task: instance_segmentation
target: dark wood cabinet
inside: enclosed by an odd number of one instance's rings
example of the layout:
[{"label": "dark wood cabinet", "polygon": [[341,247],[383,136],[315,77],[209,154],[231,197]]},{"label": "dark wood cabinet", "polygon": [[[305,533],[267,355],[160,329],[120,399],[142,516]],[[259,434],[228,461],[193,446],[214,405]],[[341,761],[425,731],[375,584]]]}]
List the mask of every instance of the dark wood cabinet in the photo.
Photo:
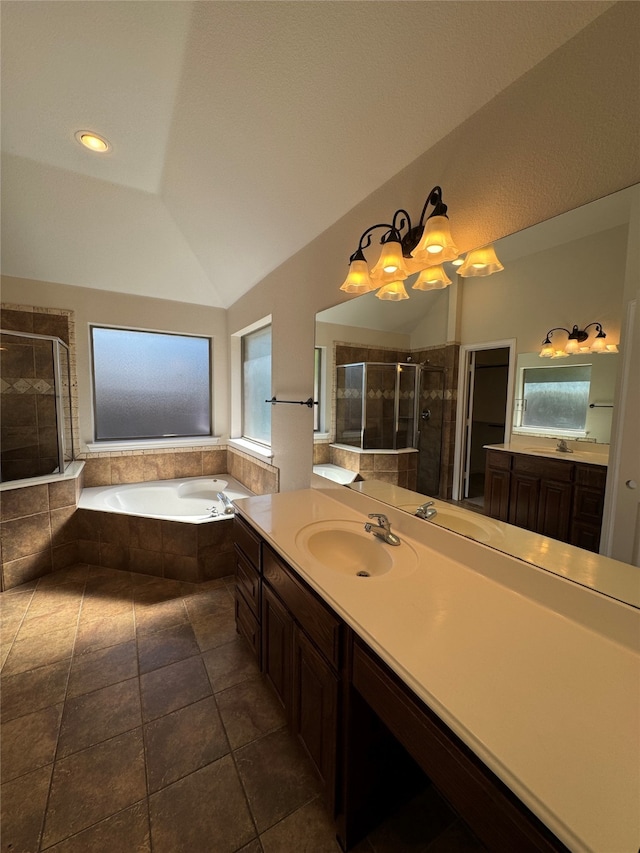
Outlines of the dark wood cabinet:
[{"label": "dark wood cabinet", "polygon": [[241,519],[237,519],[236,617],[238,629],[260,653],[261,670],[285,709],[289,725],[304,747],[323,785],[326,804],[336,824],[337,837],[344,850],[348,850],[421,786],[433,782],[491,851],[567,851],[563,846],[529,810],[360,638],[355,634],[299,575]]},{"label": "dark wood cabinet", "polygon": [[607,471],[605,466],[575,463],[569,460],[556,460],[531,455],[487,450],[485,481],[485,511],[487,515],[546,536],[594,551],[598,551]]}]

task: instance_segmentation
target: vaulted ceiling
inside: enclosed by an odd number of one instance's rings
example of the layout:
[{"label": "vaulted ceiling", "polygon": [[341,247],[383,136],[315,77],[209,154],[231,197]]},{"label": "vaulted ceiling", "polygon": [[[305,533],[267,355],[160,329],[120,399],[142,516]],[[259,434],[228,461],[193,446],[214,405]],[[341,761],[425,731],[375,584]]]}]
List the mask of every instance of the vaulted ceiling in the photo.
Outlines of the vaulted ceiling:
[{"label": "vaulted ceiling", "polygon": [[[156,2],[152,0],[3,0],[0,10],[2,27],[2,270],[6,275],[226,307],[465,119],[611,6],[612,2],[512,2],[332,0]],[[88,128],[105,136],[113,146],[107,154],[93,154],[76,143],[74,133]]]}]

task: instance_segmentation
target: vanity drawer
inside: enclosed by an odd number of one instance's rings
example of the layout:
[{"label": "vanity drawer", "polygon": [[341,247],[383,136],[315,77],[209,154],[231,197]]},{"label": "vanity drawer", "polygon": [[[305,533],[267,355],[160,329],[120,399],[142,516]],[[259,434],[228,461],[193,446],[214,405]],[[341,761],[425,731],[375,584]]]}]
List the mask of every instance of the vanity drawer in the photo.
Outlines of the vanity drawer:
[{"label": "vanity drawer", "polygon": [[248,524],[244,521],[236,514],[233,520],[233,535],[234,541],[237,546],[244,554],[257,571],[260,571],[261,565],[260,559],[261,553],[261,540]]},{"label": "vanity drawer", "polygon": [[263,551],[263,575],[277,595],[286,606],[291,615],[332,665],[337,669],[340,663],[341,639],[341,623],[329,608],[293,574],[291,570],[266,544]]},{"label": "vanity drawer", "polygon": [[247,601],[253,611],[255,616],[258,617],[260,610],[260,577],[258,572],[254,567],[247,559],[242,550],[235,544],[236,560],[236,583],[241,587]]},{"label": "vanity drawer", "polygon": [[261,633],[259,623],[246,600],[240,588],[236,585],[235,592],[235,611],[236,625],[239,632],[246,639],[253,650],[259,664],[261,659]]},{"label": "vanity drawer", "polygon": [[574,471],[574,465],[569,461],[545,459],[539,457],[516,454],[514,453],[512,471],[515,473],[522,473],[540,477],[546,479],[563,482],[572,482]]},{"label": "vanity drawer", "polygon": [[586,464],[576,464],[576,468],[575,481],[578,485],[604,491],[606,483],[607,471],[607,467],[605,466]]},{"label": "vanity drawer", "polygon": [[496,451],[491,451],[487,451],[486,461],[488,466],[495,469],[510,470],[511,466],[512,455],[508,452]]}]

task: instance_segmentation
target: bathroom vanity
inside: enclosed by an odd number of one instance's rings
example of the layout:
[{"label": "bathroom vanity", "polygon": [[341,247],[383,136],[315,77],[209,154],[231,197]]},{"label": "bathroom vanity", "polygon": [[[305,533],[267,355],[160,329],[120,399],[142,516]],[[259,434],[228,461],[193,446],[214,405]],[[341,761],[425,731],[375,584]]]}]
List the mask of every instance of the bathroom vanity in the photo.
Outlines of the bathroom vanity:
[{"label": "bathroom vanity", "polygon": [[599,548],[607,471],[607,466],[599,463],[600,455],[581,453],[563,455],[559,452],[536,450],[526,451],[501,445],[487,447],[485,481],[485,513],[491,517],[584,549],[597,552]]},{"label": "bathroom vanity", "polygon": [[[489,849],[500,851],[582,850],[637,851],[640,836],[638,751],[640,714],[637,689],[640,627],[639,610],[345,489],[334,493],[313,489],[240,500],[234,524],[237,565],[236,608],[238,630],[246,637],[316,769],[343,849],[355,845],[399,798],[410,793],[420,767]],[[386,512],[402,544],[393,548],[363,532],[369,512]]]}]

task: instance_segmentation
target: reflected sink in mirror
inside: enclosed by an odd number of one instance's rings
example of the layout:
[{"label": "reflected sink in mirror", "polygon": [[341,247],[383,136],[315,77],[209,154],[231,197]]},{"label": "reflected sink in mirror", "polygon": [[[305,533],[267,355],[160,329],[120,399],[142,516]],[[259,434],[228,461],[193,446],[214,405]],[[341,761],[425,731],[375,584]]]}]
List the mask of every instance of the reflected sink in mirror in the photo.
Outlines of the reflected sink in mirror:
[{"label": "reflected sink in mirror", "polygon": [[413,547],[401,538],[400,546],[390,546],[364,530],[364,522],[338,520],[326,520],[305,525],[296,536],[296,546],[308,556],[326,568],[342,575],[359,578],[404,577],[414,571],[418,563],[417,555]]},{"label": "reflected sink in mirror", "polygon": [[[504,537],[503,532],[497,524],[487,517],[445,504],[439,504],[435,506],[437,513],[431,519],[425,519],[426,523],[433,523],[482,543],[494,545],[499,543]],[[399,508],[414,514],[419,504],[413,503],[399,506]]]}]

